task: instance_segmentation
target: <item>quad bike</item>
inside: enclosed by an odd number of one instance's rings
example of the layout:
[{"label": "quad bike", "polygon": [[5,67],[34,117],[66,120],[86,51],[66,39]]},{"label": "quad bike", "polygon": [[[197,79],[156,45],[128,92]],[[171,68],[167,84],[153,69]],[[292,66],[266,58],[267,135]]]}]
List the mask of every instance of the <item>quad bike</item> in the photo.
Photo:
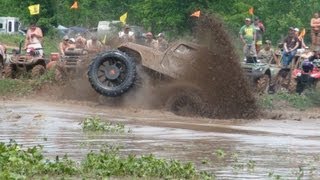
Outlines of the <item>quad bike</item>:
[{"label": "quad bike", "polygon": [[34,77],[38,77],[45,73],[46,69],[46,61],[42,54],[39,52],[42,51],[42,48],[37,49],[29,47],[28,46],[27,51],[22,54],[21,51],[21,44],[23,43],[20,43],[19,50],[14,49],[12,53],[12,55],[9,59],[8,63],[4,68],[4,76],[7,78],[13,78],[17,77],[18,74],[22,74],[31,71],[31,75],[34,79]]},{"label": "quad bike", "polygon": [[[276,76],[275,81],[274,79],[272,90],[275,92],[282,91],[286,91],[290,93],[292,93],[296,92],[296,84],[297,86],[296,80],[297,74],[302,72],[302,62],[307,59],[314,54],[314,53],[307,49],[308,50],[298,51],[297,53],[293,59],[290,66],[286,67],[281,67],[281,69]],[[282,52],[280,55],[280,59],[282,60]]]},{"label": "quad bike", "polygon": [[67,50],[66,49],[65,55],[60,57],[58,53],[51,53],[51,56],[50,67],[55,66],[55,80],[58,82],[63,82],[64,80],[71,79],[83,78],[83,75],[85,75],[85,72],[88,67],[90,59],[88,56],[88,52],[87,51],[83,49],[72,48]]},{"label": "quad bike", "polygon": [[[160,100],[164,103],[166,108],[174,113],[179,114],[184,111],[192,112],[200,108],[201,101],[203,101],[203,97],[200,91],[195,87],[189,84],[175,85],[173,82],[181,77],[184,68],[195,60],[197,50],[204,48],[199,45],[191,43],[177,42],[173,44],[164,52],[156,51],[153,48],[129,42],[120,45],[116,50],[111,50],[98,54],[93,60],[89,67],[88,74],[89,81],[94,90],[107,97],[112,97],[116,98],[122,96],[130,91],[135,84],[140,84],[141,74],[147,74],[147,77],[152,79],[151,83],[154,89],[161,91]],[[156,86],[160,84],[166,84],[162,87]],[[142,73],[138,70],[144,71]]]},{"label": "quad bike", "polygon": [[241,66],[243,71],[249,80],[250,83],[254,89],[258,94],[263,94],[268,92],[270,87],[269,87],[272,80],[273,80],[280,70],[279,66],[276,63],[272,58],[269,62],[263,62],[259,59],[255,60],[251,56],[247,56],[245,61],[241,63]]},{"label": "quad bike", "polygon": [[[316,59],[312,61],[313,67],[310,73],[310,77],[314,78],[315,79],[314,84],[313,83],[315,89],[319,90],[320,88],[320,82],[319,84],[320,78],[320,59]],[[297,62],[292,72],[292,79],[296,80],[298,76],[300,76],[303,72],[303,67],[302,69],[303,61],[306,59],[301,59],[301,60]],[[296,81],[293,82],[294,86],[296,86]]]}]

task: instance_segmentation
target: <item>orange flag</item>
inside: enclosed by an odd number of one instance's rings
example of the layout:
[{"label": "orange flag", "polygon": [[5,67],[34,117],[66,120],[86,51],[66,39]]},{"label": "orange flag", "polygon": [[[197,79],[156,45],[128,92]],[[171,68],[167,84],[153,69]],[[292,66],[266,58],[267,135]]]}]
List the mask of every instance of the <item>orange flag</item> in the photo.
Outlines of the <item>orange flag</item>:
[{"label": "orange flag", "polygon": [[254,10],[252,6],[249,10],[249,14],[252,15],[254,14]]},{"label": "orange flag", "polygon": [[200,17],[201,13],[200,11],[201,10],[197,11],[190,15],[190,16],[199,17]]},{"label": "orange flag", "polygon": [[73,5],[69,8],[71,9],[78,9],[78,2],[76,1],[74,1]]}]

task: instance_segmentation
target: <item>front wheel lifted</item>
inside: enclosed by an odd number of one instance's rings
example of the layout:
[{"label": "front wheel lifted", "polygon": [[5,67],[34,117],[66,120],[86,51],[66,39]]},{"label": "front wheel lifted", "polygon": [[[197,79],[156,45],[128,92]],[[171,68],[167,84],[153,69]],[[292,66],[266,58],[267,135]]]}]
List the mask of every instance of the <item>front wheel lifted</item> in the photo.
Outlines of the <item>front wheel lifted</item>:
[{"label": "front wheel lifted", "polygon": [[132,58],[123,52],[115,50],[117,51],[110,51],[103,54],[97,56],[90,65],[89,68],[88,75],[89,81],[92,87],[99,93],[103,95],[112,97],[119,96],[123,94],[129,90],[134,83],[136,76],[136,65],[133,58]]}]

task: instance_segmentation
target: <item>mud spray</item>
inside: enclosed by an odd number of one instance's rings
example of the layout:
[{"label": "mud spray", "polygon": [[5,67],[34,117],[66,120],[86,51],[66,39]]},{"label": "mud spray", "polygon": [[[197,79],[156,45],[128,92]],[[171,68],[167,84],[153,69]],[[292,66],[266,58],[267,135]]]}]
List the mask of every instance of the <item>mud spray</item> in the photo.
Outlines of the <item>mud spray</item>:
[{"label": "mud spray", "polygon": [[184,77],[182,78],[186,81],[191,82],[201,88],[205,95],[209,105],[209,109],[207,116],[212,116],[220,118],[255,118],[258,114],[258,108],[254,97],[242,72],[240,65],[240,59],[236,52],[230,37],[227,32],[226,32],[222,22],[217,18],[211,15],[203,15],[197,20],[195,30],[194,28],[195,35],[198,41],[209,48],[210,54],[204,51],[199,53],[196,63],[188,67]]}]

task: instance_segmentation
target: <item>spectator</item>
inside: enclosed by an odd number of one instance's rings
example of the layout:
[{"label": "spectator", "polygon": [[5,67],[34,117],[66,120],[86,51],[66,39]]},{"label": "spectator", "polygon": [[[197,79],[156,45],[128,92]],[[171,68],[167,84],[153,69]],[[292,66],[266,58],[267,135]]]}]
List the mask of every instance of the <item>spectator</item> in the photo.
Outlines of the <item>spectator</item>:
[{"label": "spectator", "polygon": [[256,45],[255,43],[257,53],[259,53],[261,46],[262,46],[263,34],[265,31],[264,25],[262,23],[257,16],[254,21],[254,26],[256,33]]},{"label": "spectator", "polygon": [[153,34],[151,32],[147,32],[149,33],[146,33],[146,36],[145,45],[153,48],[157,48],[157,41],[153,39]]},{"label": "spectator", "polygon": [[259,58],[262,62],[267,63],[276,64],[280,66],[280,64],[278,58],[276,56],[274,51],[271,46],[271,42],[270,40],[266,40],[264,48],[259,51],[258,56],[258,60]]},{"label": "spectator", "polygon": [[60,54],[63,56],[65,55],[65,51],[69,48],[75,48],[75,43],[74,45],[75,40],[73,38],[71,39],[68,38],[68,36],[64,36],[63,39],[62,43],[61,41],[59,45]]},{"label": "spectator", "polygon": [[89,51],[87,52],[91,52],[96,53],[101,51],[102,47],[102,43],[98,40],[96,36],[92,36],[92,38],[91,39],[87,41],[86,48]]},{"label": "spectator", "polygon": [[43,55],[43,51],[41,43],[42,41],[43,35],[42,30],[38,27],[37,27],[35,23],[30,23],[29,29],[27,30],[25,42],[24,49],[26,49],[29,54],[30,50],[30,49],[34,49],[38,51],[41,57]]},{"label": "spectator", "polygon": [[243,44],[243,51],[246,58],[246,62],[249,63],[251,63],[256,62],[256,58],[257,56],[255,46],[256,37],[256,33],[255,29],[251,23],[251,19],[250,18],[246,18],[245,21],[245,25],[241,27],[239,34],[240,34],[240,38]]},{"label": "spectator", "polygon": [[318,41],[319,41],[320,31],[320,20],[319,13],[314,13],[314,17],[312,18],[310,23],[311,27],[311,32],[312,48],[315,49],[317,45],[318,46],[320,45]]},{"label": "spectator", "polygon": [[165,51],[168,47],[168,42],[165,40],[164,35],[163,33],[159,33],[157,37],[157,49],[161,51]]},{"label": "spectator", "polygon": [[293,58],[294,58],[297,51],[297,49],[299,45],[299,41],[295,33],[295,31],[293,27],[290,27],[288,35],[285,39],[284,42],[283,59],[282,64],[285,68],[289,66]]},{"label": "spectator", "polygon": [[120,42],[124,43],[127,42],[135,42],[135,40],[134,33],[133,33],[128,25],[125,25],[123,29],[123,31],[119,32],[119,36]]},{"label": "spectator", "polygon": [[80,33],[76,35],[75,42],[76,48],[84,49],[86,45],[87,41]]}]

